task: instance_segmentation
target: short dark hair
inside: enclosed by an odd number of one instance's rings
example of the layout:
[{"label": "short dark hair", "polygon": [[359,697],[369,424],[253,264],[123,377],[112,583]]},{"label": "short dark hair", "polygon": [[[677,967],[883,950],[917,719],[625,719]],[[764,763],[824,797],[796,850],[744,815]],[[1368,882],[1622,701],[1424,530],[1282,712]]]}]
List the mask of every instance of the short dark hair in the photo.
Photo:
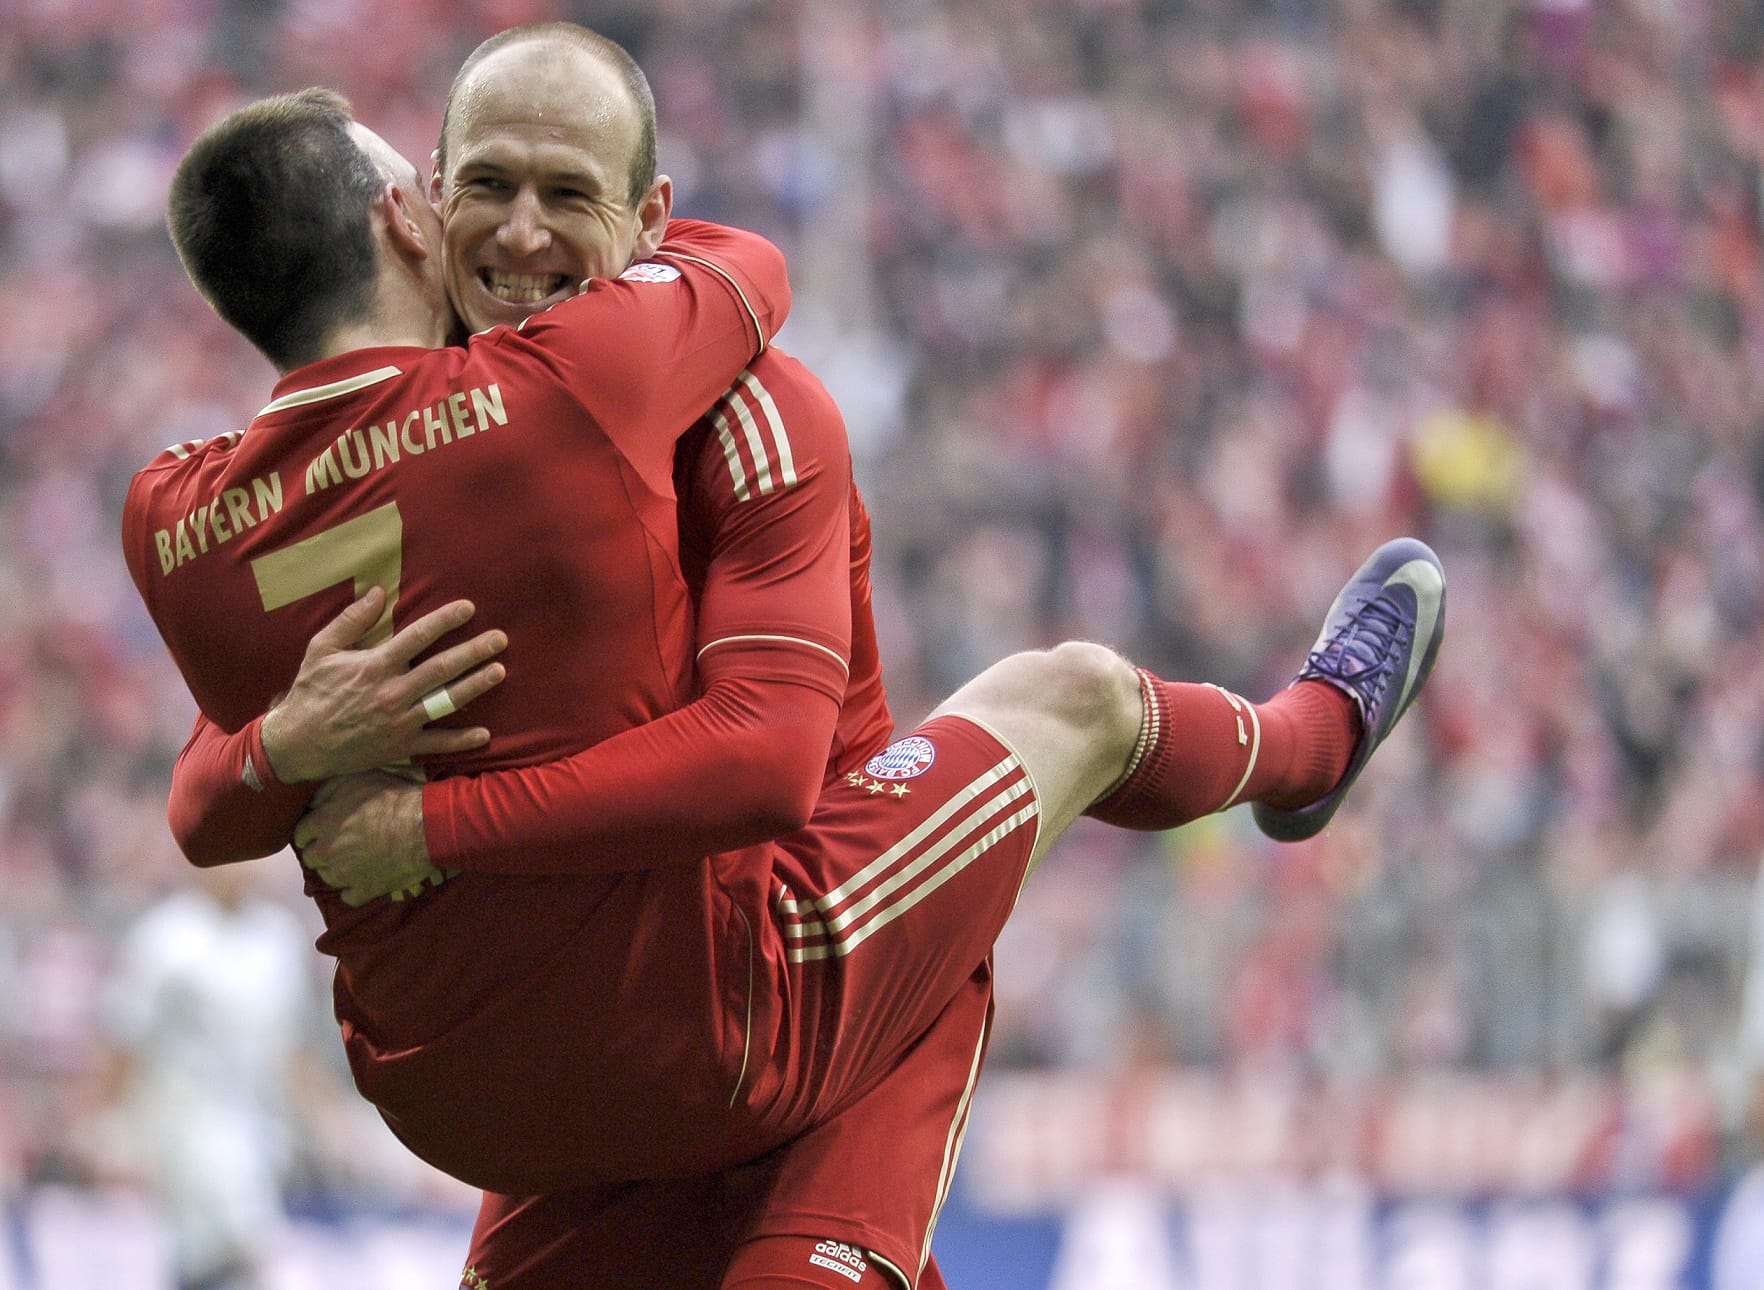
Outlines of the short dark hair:
[{"label": "short dark hair", "polygon": [[349,133],[354,120],[348,101],[332,90],[312,88],[255,102],[235,111],[203,133],[181,161],[172,179],[167,212],[168,230],[189,277],[219,315],[284,371],[319,357],[325,337],[337,326],[366,319],[373,306],[378,265],[368,215],[384,180],[373,161]]},{"label": "short dark hair", "polygon": [[449,137],[459,93],[469,76],[486,57],[500,49],[521,42],[558,42],[573,45],[604,61],[620,74],[639,114],[639,136],[628,179],[628,204],[636,207],[654,182],[657,169],[656,106],[647,77],[630,53],[616,41],[577,23],[558,21],[512,27],[487,38],[467,56],[451,84],[444,109],[437,155],[437,170],[445,179]]}]

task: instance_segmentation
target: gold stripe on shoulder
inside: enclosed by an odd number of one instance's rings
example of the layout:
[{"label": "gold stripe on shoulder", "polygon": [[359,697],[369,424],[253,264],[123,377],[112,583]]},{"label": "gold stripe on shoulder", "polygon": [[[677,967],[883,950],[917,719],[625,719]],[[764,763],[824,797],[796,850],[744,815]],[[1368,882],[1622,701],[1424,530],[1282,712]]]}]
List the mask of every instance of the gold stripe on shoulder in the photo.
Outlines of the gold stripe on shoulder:
[{"label": "gold stripe on shoulder", "polygon": [[276,399],[259,411],[259,416],[346,395],[401,375],[401,370],[395,366],[386,366],[329,384],[291,392]]},{"label": "gold stripe on shoulder", "polygon": [[736,278],[726,270],[712,261],[701,257],[664,249],[657,251],[657,255],[699,265],[715,273],[729,283],[749,316],[759,340],[759,352],[763,354],[769,346],[763,327],[756,312]]},{"label": "gold stripe on shoulder", "polygon": [[187,460],[207,444],[211,442],[223,442],[230,446],[237,445],[245,432],[241,430],[225,431],[212,439],[199,439],[186,441],[168,446],[164,451],[180,461]]}]

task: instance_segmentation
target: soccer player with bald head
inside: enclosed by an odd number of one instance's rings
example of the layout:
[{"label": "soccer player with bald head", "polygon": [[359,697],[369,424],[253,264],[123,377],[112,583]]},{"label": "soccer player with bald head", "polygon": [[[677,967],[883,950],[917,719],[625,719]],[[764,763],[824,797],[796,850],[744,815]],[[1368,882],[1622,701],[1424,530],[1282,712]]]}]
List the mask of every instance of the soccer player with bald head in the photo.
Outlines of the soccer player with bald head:
[{"label": "soccer player with bald head", "polygon": [[[1077,642],[1004,660],[950,698],[925,725],[882,750],[880,672],[856,648],[869,622],[854,579],[826,594],[828,550],[845,580],[863,570],[868,525],[852,518],[848,460],[827,434],[838,418],[773,350],[702,421],[703,447],[680,452],[683,529],[702,506],[698,700],[562,758],[522,758],[522,730],[480,711],[510,766],[411,784],[356,778],[332,787],[296,834],[311,870],[371,910],[435,868],[498,884],[598,877],[641,899],[602,902],[585,921],[582,958],[508,984],[469,1031],[411,1043],[352,1042],[357,1081],[419,1155],[489,1189],[464,1284],[476,1287],[941,1285],[928,1243],[953,1167],[991,1016],[991,946],[1026,875],[1079,812],[1132,827],[1163,828],[1247,800],[1271,835],[1296,839],[1317,831],[1425,680],[1443,623],[1438,563],[1418,542],[1387,545],[1347,584],[1296,684],[1266,704],[1149,676],[1104,647]],[[508,330],[536,309],[567,309],[576,276],[617,275],[667,221],[672,192],[653,172],[653,113],[633,62],[589,32],[555,26],[504,33],[469,58],[451,94],[435,180],[449,293],[469,326]],[[817,785],[812,816],[752,809],[768,776]],[[511,625],[507,690],[547,681],[524,677]],[[317,716],[286,743],[316,745]],[[744,699],[718,711],[713,698],[734,684]],[[452,881],[407,902],[418,909],[452,889]],[[828,658],[853,681],[828,687]]]}]

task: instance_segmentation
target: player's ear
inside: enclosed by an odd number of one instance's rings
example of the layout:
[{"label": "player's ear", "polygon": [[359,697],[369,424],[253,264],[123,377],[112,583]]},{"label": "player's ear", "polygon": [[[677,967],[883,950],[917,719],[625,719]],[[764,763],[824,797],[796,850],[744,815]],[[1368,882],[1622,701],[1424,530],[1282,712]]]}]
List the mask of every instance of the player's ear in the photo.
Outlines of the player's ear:
[{"label": "player's ear", "polygon": [[442,202],[443,190],[441,170],[441,156],[440,149],[438,148],[431,153],[430,161],[431,169],[428,191],[430,201],[439,208]]},{"label": "player's ear", "polygon": [[632,257],[634,261],[646,259],[653,255],[664,239],[668,222],[671,217],[672,199],[671,179],[665,175],[659,175],[637,206],[639,229]]},{"label": "player's ear", "polygon": [[426,259],[434,252],[424,228],[408,205],[404,191],[395,182],[388,182],[381,191],[379,200],[384,212],[388,236],[394,249],[402,256],[416,260]]}]

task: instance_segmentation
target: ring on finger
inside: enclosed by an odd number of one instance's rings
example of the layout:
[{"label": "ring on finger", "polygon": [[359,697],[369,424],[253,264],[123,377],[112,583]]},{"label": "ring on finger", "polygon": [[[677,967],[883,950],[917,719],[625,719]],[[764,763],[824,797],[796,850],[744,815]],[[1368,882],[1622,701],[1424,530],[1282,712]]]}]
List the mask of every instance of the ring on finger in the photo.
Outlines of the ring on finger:
[{"label": "ring on finger", "polygon": [[454,713],[458,709],[447,687],[442,686],[422,697],[421,704],[429,721],[439,720]]}]

